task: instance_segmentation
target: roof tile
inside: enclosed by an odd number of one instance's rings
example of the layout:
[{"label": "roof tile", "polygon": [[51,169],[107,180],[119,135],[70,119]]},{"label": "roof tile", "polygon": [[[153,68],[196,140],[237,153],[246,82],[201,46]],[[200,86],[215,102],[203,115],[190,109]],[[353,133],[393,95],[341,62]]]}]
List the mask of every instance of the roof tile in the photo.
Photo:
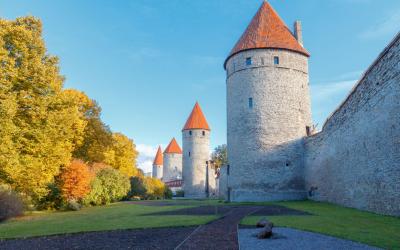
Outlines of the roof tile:
[{"label": "roof tile", "polygon": [[171,153],[178,154],[182,154],[182,151],[180,147],[175,139],[176,138],[173,138],[167,147],[164,152],[164,154],[173,154]]},{"label": "roof tile", "polygon": [[239,40],[233,48],[225,62],[225,66],[229,58],[238,53],[245,50],[263,48],[285,49],[295,51],[305,55],[310,56],[307,50],[301,46],[290,30],[272,7],[267,1],[264,1],[262,5]]},{"label": "roof tile", "polygon": [[163,164],[163,156],[161,146],[159,146],[159,147],[156,154],[153,164],[153,165],[162,166]]},{"label": "roof tile", "polygon": [[186,122],[184,128],[181,130],[199,129],[210,130],[209,126],[205,117],[197,101],[189,117]]}]

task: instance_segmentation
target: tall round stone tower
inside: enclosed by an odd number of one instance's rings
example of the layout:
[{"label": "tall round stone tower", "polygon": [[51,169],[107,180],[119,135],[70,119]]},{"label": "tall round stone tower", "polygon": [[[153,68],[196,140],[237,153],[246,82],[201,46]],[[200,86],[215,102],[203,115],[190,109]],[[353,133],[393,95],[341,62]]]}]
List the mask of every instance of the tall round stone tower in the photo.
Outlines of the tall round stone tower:
[{"label": "tall round stone tower", "polygon": [[163,163],[163,181],[166,182],[177,180],[182,178],[182,151],[174,137],[167,147],[164,152]]},{"label": "tall round stone tower", "polygon": [[161,146],[159,146],[159,147],[156,154],[153,164],[152,175],[153,178],[161,179],[163,175],[163,156],[161,148]]},{"label": "tall round stone tower", "polygon": [[309,54],[303,46],[300,21],[295,23],[293,34],[266,0],[262,5],[224,63],[227,74],[227,144],[229,168],[228,172],[228,198],[233,201],[255,201],[300,199],[305,197],[303,170],[303,138],[311,133],[312,126],[309,91],[308,62]]},{"label": "tall round stone tower", "polygon": [[203,198],[210,194],[215,187],[215,183],[211,175],[213,172],[210,167],[207,171],[206,163],[210,158],[210,128],[197,101],[182,131],[183,151],[183,176],[185,197],[194,198]]}]

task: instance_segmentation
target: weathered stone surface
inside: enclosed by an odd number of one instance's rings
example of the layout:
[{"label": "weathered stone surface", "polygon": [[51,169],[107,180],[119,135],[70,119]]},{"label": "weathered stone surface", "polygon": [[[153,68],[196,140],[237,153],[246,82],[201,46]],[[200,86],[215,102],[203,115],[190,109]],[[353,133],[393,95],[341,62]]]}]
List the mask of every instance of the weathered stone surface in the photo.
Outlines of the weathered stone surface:
[{"label": "weathered stone surface", "polygon": [[163,166],[161,165],[157,165],[153,164],[152,172],[152,176],[153,178],[162,179],[163,175]]},{"label": "weathered stone surface", "polygon": [[331,202],[342,205],[384,214],[400,216],[400,34],[370,68],[345,101],[333,114],[324,125],[322,132],[307,139],[306,144],[305,173],[306,187],[310,199]]},{"label": "weathered stone surface", "polygon": [[[302,199],[306,197],[304,186],[303,167],[304,144],[302,139],[306,134],[306,126],[311,126],[311,119],[308,71],[308,58],[301,54],[285,50],[269,49],[258,49],[241,52],[230,58],[227,63],[227,139],[228,159],[230,166],[230,174],[228,178],[228,185],[231,189],[230,197],[232,201],[262,201]],[[279,65],[274,65],[274,59],[277,55],[279,59]],[[252,64],[246,65],[246,58],[251,58]],[[253,99],[253,107],[249,108],[249,98]]]},{"label": "weathered stone surface", "polygon": [[[185,197],[192,198],[206,198],[206,176],[207,170],[206,165],[206,161],[209,161],[210,151],[210,131],[202,129],[194,129],[190,130],[186,130],[182,131],[183,151],[183,171],[184,187]],[[215,194],[215,172],[210,165],[208,171],[209,193],[211,195]]]},{"label": "weathered stone surface", "polygon": [[163,181],[166,182],[170,181],[178,179],[177,178],[177,176],[182,177],[182,154],[168,153],[164,153],[163,158],[163,164],[164,162],[163,169]]}]

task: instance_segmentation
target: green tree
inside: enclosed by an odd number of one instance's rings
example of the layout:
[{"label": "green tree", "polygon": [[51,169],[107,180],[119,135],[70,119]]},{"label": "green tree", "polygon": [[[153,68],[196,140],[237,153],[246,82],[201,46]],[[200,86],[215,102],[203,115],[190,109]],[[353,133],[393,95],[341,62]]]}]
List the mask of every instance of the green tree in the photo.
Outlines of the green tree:
[{"label": "green tree", "polygon": [[130,182],[128,177],[124,174],[117,170],[110,167],[104,167],[99,169],[91,183],[91,190],[84,200],[84,203],[88,205],[103,205],[108,204],[112,202],[118,201],[125,197],[128,193],[130,189]]}]

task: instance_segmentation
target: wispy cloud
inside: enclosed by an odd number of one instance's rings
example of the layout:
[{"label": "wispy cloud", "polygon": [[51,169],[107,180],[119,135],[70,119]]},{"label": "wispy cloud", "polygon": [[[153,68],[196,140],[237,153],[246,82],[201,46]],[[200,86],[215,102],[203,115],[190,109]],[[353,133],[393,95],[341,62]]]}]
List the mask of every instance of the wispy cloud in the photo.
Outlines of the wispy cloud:
[{"label": "wispy cloud", "polygon": [[324,83],[317,84],[311,85],[312,109],[314,121],[320,127],[324,122],[329,115],[333,112],[345,98],[349,93],[353,86],[356,84],[357,80],[348,80],[344,81],[340,81]]},{"label": "wispy cloud", "polygon": [[136,147],[136,148],[139,153],[139,154],[137,162],[138,162],[138,167],[144,171],[145,173],[153,171],[152,170],[152,164],[157,151],[158,146],[147,145],[143,144],[138,144]]},{"label": "wispy cloud", "polygon": [[388,15],[386,15],[386,17],[364,31],[358,36],[363,39],[375,39],[383,36],[396,34],[400,29],[400,9],[394,11]]}]

